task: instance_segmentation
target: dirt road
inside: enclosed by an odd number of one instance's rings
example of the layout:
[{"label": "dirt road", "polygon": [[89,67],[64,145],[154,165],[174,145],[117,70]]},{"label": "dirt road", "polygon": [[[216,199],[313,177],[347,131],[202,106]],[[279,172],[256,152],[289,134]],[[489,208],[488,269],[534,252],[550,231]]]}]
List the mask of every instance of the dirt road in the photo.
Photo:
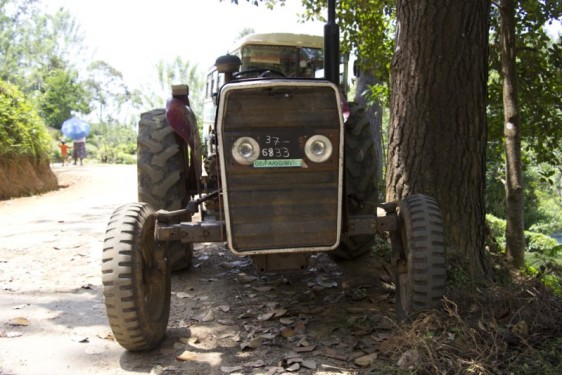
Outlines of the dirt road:
[{"label": "dirt road", "polygon": [[257,274],[250,260],[234,257],[220,245],[204,244],[196,247],[193,268],[186,272],[174,274],[172,282],[172,308],[167,336],[159,348],[149,353],[128,353],[114,341],[105,315],[100,274],[100,266],[103,238],[108,218],[118,205],[136,200],[136,170],[134,166],[88,166],[53,167],[64,188],[39,196],[0,202],[0,374],[231,374],[344,374],[367,373],[382,366],[376,359],[384,347],[392,321],[393,292],[389,288],[378,257],[367,256],[353,262],[335,263],[325,254],[314,256],[307,271],[288,274]]}]

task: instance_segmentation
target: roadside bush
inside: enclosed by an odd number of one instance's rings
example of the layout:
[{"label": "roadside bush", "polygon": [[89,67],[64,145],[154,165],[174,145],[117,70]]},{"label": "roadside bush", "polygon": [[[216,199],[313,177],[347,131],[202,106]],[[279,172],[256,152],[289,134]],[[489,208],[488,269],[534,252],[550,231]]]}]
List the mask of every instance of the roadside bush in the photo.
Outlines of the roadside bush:
[{"label": "roadside bush", "polygon": [[[541,233],[529,231],[525,231],[526,251],[528,253],[534,253],[544,255],[544,256],[555,257],[562,253],[562,246],[558,244],[557,240],[551,237]],[[502,251],[505,251],[506,243],[505,237],[506,225],[506,221],[489,214],[486,214],[486,221],[490,231],[490,235],[496,240]]]},{"label": "roadside bush", "polygon": [[49,154],[51,138],[43,122],[32,105],[14,85],[0,80],[0,155],[8,159],[14,159],[18,157],[26,156],[38,159],[47,159]]},{"label": "roadside bush", "polygon": [[506,243],[505,237],[506,225],[506,221],[495,216],[487,213],[486,218],[486,223],[489,228],[490,232],[490,236],[495,240],[503,251],[505,251]]},{"label": "roadside bush", "polygon": [[[562,295],[562,245],[558,244],[557,240],[541,233],[525,231],[526,250],[525,257],[525,266],[524,273],[537,279],[550,288],[558,295]],[[486,217],[486,221],[489,228],[491,237],[495,239],[502,252],[506,251],[505,237],[506,221],[489,214]]]},{"label": "roadside bush", "polygon": [[558,251],[554,250],[558,247],[558,242],[553,238],[548,236],[541,233],[533,232],[529,231],[525,231],[525,237],[527,252],[533,252],[543,254],[551,254]]}]

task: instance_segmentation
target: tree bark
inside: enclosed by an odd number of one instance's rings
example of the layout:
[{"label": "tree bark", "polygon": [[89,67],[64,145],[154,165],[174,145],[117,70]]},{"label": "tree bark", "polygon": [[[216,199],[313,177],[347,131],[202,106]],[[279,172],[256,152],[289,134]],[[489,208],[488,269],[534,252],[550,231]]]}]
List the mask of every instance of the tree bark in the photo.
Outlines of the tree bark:
[{"label": "tree bark", "polygon": [[515,21],[516,0],[500,0],[501,61],[502,65],[503,91],[504,125],[506,164],[505,168],[506,178],[505,188],[506,192],[506,246],[507,254],[512,260],[515,267],[524,267],[524,252],[525,248],[524,227],[524,203],[521,148],[520,120],[517,87],[516,62],[516,48]]},{"label": "tree bark", "polygon": [[398,0],[396,49],[392,64],[391,116],[387,165],[387,201],[395,201],[416,193],[423,193],[435,198],[439,203],[444,221],[449,258],[458,258],[475,277],[483,272],[481,257],[485,235],[485,209],[484,196],[487,122],[486,117],[489,0]]}]

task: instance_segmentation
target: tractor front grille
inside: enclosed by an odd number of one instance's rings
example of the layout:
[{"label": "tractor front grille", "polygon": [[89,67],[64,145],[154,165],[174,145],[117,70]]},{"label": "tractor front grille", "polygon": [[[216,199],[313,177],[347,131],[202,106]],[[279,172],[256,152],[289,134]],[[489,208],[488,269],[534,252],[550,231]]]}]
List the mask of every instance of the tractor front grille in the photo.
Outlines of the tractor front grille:
[{"label": "tractor front grille", "polygon": [[[218,125],[221,153],[221,175],[225,200],[229,246],[233,252],[249,254],[306,251],[323,251],[335,248],[339,242],[341,208],[342,168],[342,127],[337,90],[332,84],[322,81],[306,81],[273,80],[267,81],[240,82],[226,85],[221,94]],[[314,163],[307,159],[304,152],[304,145],[308,138],[319,134],[327,136],[333,144],[334,150],[332,157],[323,163]],[[251,165],[242,165],[236,162],[232,155],[233,144],[241,137],[252,137],[260,146],[261,153],[257,162]]]}]

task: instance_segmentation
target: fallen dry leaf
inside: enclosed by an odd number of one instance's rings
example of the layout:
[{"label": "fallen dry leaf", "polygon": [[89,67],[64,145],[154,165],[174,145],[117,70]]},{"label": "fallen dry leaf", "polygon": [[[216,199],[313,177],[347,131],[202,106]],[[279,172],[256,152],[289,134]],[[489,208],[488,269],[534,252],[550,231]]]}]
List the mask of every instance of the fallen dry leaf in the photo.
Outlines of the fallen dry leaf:
[{"label": "fallen dry leaf", "polygon": [[300,369],[300,365],[299,363],[295,363],[290,366],[284,369],[287,371],[292,372],[298,371]]},{"label": "fallen dry leaf", "polygon": [[309,369],[315,370],[317,368],[317,364],[315,361],[311,360],[304,360],[301,364],[301,366],[306,368]]},{"label": "fallen dry leaf", "polygon": [[262,360],[257,360],[255,361],[246,363],[245,366],[247,367],[258,368],[263,367],[265,366],[265,362]]},{"label": "fallen dry leaf", "polygon": [[375,353],[371,353],[373,354],[366,355],[355,359],[355,364],[359,366],[364,367],[371,365],[376,359],[377,358],[377,354]]},{"label": "fallen dry leaf", "polygon": [[231,367],[225,366],[221,366],[221,371],[225,373],[231,373],[243,370],[243,367],[241,366],[235,366]]},{"label": "fallen dry leaf", "polygon": [[261,338],[269,340],[271,340],[278,336],[277,335],[272,333],[268,333],[266,334],[260,335],[260,339]]},{"label": "fallen dry leaf", "polygon": [[257,279],[257,277],[242,273],[240,274],[239,274],[237,278],[239,282],[244,284],[249,283]]},{"label": "fallen dry leaf", "polygon": [[98,334],[97,336],[102,339],[111,341],[115,341],[115,338],[112,333],[108,333],[104,334]]},{"label": "fallen dry leaf", "polygon": [[345,361],[347,360],[347,356],[344,354],[338,352],[333,349],[329,348],[326,348],[324,351],[323,355],[326,357],[339,360]]},{"label": "fallen dry leaf", "polygon": [[281,321],[279,322],[285,325],[291,325],[293,324],[295,320],[291,318],[282,318],[278,321]]},{"label": "fallen dry leaf", "polygon": [[311,352],[315,350],[317,346],[318,345],[307,345],[309,346],[305,346],[293,348],[294,351],[298,353],[307,352]]},{"label": "fallen dry leaf", "polygon": [[184,351],[184,352],[177,356],[176,359],[180,361],[192,361],[196,360],[196,356],[197,357],[195,353],[188,351]]},{"label": "fallen dry leaf", "polygon": [[302,320],[300,320],[296,323],[295,327],[298,331],[302,332],[306,331],[306,322]]},{"label": "fallen dry leaf", "polygon": [[371,338],[376,342],[381,342],[387,340],[390,336],[390,334],[388,333],[377,333],[372,335],[371,334]]},{"label": "fallen dry leaf", "polygon": [[209,322],[214,320],[215,318],[213,310],[208,310],[194,317],[193,319],[202,322]]},{"label": "fallen dry leaf", "polygon": [[179,339],[180,343],[185,344],[193,345],[194,344],[200,343],[200,339],[198,337],[194,336],[190,337],[180,337]]},{"label": "fallen dry leaf", "polygon": [[17,317],[15,318],[14,318],[9,321],[8,322],[9,325],[14,326],[27,326],[31,323],[30,322],[27,318],[21,317]]},{"label": "fallen dry leaf", "polygon": [[261,347],[261,339],[257,338],[252,340],[246,341],[240,344],[241,350],[252,349],[256,349],[260,347]]},{"label": "fallen dry leaf", "polygon": [[261,292],[267,292],[272,290],[274,288],[270,286],[262,286],[260,287],[253,287],[254,290]]},{"label": "fallen dry leaf", "polygon": [[273,312],[275,317],[280,317],[284,316],[287,312],[287,310],[285,309],[278,309]]},{"label": "fallen dry leaf", "polygon": [[231,326],[236,324],[233,320],[227,319],[220,319],[216,321],[222,325]]},{"label": "fallen dry leaf", "polygon": [[286,327],[281,330],[281,335],[286,338],[295,336],[296,333],[294,329],[290,327]]},{"label": "fallen dry leaf", "polygon": [[272,312],[268,313],[266,313],[259,316],[258,315],[258,320],[262,321],[266,321],[270,319],[274,316],[274,313]]},{"label": "fallen dry leaf", "polygon": [[192,298],[192,295],[188,294],[190,293],[182,292],[178,292],[177,291],[176,296],[181,299],[186,298]]},{"label": "fallen dry leaf", "polygon": [[245,319],[250,318],[254,316],[254,313],[250,312],[252,311],[248,311],[246,312],[245,312],[239,315],[238,316],[239,319]]}]

